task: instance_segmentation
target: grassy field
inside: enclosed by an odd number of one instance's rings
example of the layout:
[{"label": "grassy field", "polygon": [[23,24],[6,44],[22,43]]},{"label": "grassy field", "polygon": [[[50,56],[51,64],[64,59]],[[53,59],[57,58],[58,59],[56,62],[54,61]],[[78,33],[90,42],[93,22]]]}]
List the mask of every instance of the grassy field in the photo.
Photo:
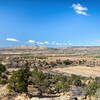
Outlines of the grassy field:
[{"label": "grassy field", "polygon": [[79,66],[70,66],[72,67],[59,68],[55,68],[54,71],[57,71],[63,73],[74,74],[83,76],[88,77],[100,77],[100,67],[93,67]]},{"label": "grassy field", "polygon": [[100,58],[100,55],[95,54],[93,55],[87,55],[87,57],[96,58]]}]

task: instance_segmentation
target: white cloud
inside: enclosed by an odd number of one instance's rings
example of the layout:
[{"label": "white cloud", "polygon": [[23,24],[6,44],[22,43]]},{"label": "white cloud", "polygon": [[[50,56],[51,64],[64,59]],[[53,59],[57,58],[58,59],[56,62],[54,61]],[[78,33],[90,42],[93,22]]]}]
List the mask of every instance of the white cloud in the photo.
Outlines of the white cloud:
[{"label": "white cloud", "polygon": [[50,43],[47,41],[43,42],[35,42],[39,45],[48,45]]},{"label": "white cloud", "polygon": [[56,43],[56,45],[63,45],[63,43]]},{"label": "white cloud", "polygon": [[29,40],[28,43],[35,43],[35,41],[33,40]]},{"label": "white cloud", "polygon": [[83,15],[87,16],[87,12],[85,12],[89,9],[86,7],[84,7],[80,4],[73,4],[72,7],[75,11],[77,14]]},{"label": "white cloud", "polygon": [[49,44],[53,45],[62,46],[71,46],[72,44],[72,43],[60,42],[53,41]]},{"label": "white cloud", "polygon": [[6,38],[7,42],[8,41],[18,42],[20,40],[16,40],[15,38]]},{"label": "white cloud", "polygon": [[25,43],[35,44],[40,46],[43,45],[47,45],[60,46],[71,46],[73,44],[70,42],[66,42],[68,43],[64,42],[60,42],[52,41],[50,42],[46,41],[42,42],[44,41],[38,41],[30,40]]},{"label": "white cloud", "polygon": [[45,41],[44,44],[48,45],[50,43],[47,41]]},{"label": "white cloud", "polygon": [[41,42],[35,42],[39,45],[43,45],[45,43]]},{"label": "white cloud", "polygon": [[71,46],[72,44],[73,43],[69,43],[67,44]]},{"label": "white cloud", "polygon": [[43,42],[39,42],[39,44],[43,45],[44,43]]},{"label": "white cloud", "polygon": [[49,42],[47,41],[43,42],[39,41],[29,40],[25,43],[35,44],[40,45],[49,45]]}]

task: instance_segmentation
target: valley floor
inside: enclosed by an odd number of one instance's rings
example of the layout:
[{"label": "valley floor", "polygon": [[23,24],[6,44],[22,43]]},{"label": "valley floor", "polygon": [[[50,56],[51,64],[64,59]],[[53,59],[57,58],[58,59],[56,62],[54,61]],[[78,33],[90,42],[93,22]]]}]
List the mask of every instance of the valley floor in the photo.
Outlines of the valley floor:
[{"label": "valley floor", "polygon": [[87,77],[100,77],[100,66],[98,67],[99,66],[94,67],[80,66],[72,66],[68,67],[65,67],[61,68],[61,67],[53,69],[54,72],[57,72],[67,74],[73,74]]}]

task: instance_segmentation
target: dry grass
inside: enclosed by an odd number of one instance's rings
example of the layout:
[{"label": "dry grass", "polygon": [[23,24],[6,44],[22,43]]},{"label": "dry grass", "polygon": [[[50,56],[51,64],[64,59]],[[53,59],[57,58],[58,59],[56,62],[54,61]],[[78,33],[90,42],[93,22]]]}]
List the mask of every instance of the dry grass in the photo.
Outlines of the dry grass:
[{"label": "dry grass", "polygon": [[93,67],[79,66],[70,66],[72,67],[58,68],[54,69],[54,71],[57,71],[63,73],[74,74],[83,76],[88,77],[100,77],[100,67]]}]

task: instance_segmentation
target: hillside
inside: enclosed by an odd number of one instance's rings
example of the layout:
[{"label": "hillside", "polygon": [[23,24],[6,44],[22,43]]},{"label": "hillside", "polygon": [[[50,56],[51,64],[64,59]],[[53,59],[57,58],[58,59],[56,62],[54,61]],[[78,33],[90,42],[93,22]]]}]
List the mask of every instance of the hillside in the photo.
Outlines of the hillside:
[{"label": "hillside", "polygon": [[0,54],[5,55],[13,55],[11,54],[15,55],[19,55],[23,54],[30,55],[32,54],[37,55],[39,54],[49,56],[68,56],[83,55],[91,55],[96,54],[100,55],[100,46],[82,46],[68,47],[53,48],[49,48],[45,46],[22,46],[18,47],[6,48],[0,48]]}]

